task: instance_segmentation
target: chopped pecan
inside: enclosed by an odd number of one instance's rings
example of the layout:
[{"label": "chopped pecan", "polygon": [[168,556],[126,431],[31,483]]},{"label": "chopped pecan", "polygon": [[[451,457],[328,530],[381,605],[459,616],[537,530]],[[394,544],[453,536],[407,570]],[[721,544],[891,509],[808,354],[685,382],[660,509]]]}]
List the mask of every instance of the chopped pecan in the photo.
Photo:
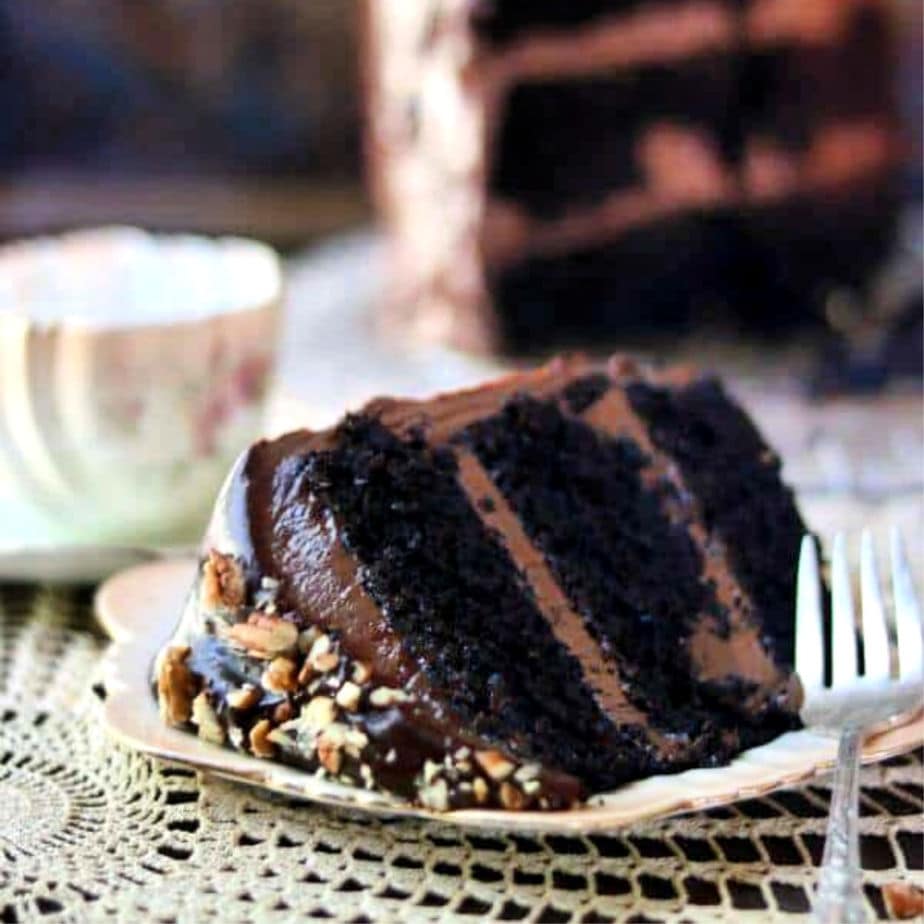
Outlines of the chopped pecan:
[{"label": "chopped pecan", "polygon": [[887,909],[894,918],[905,920],[918,917],[924,914],[924,891],[911,883],[901,882],[892,882],[884,885],[882,890]]},{"label": "chopped pecan", "polygon": [[228,704],[232,709],[239,710],[246,710],[255,705],[260,700],[261,696],[259,689],[255,686],[250,684],[245,684],[244,686],[230,691],[227,695],[227,700]]},{"label": "chopped pecan", "polygon": [[441,773],[443,769],[443,765],[430,760],[425,760],[423,772],[423,778],[425,783],[429,785],[434,782]]},{"label": "chopped pecan", "polygon": [[420,789],[419,796],[421,803],[424,807],[437,811],[446,811],[449,807],[449,796],[448,785],[445,779],[440,778],[435,780],[432,784],[427,785]]},{"label": "chopped pecan", "polygon": [[323,731],[323,735],[329,743],[336,744],[338,748],[342,748],[350,756],[358,759],[361,755],[362,750],[368,742],[368,737],[361,731],[339,722],[333,722]]},{"label": "chopped pecan", "polygon": [[358,709],[362,692],[359,686],[350,681],[346,681],[337,692],[335,699],[337,705],[349,712],[353,712]]},{"label": "chopped pecan", "polygon": [[338,666],[339,658],[337,654],[333,652],[329,652],[315,658],[312,665],[317,672],[324,674],[334,670]]},{"label": "chopped pecan", "polygon": [[320,633],[320,629],[317,626],[311,625],[300,632],[299,636],[298,647],[301,653],[308,653]]},{"label": "chopped pecan", "polygon": [[296,680],[299,687],[306,687],[314,676],[315,672],[309,660],[306,658],[297,676]]},{"label": "chopped pecan", "polygon": [[339,662],[339,657],[332,649],[332,641],[328,635],[322,634],[315,639],[307,656],[307,661],[313,669],[319,673],[327,673],[336,668]]},{"label": "chopped pecan", "polygon": [[497,783],[507,779],[516,769],[515,765],[496,750],[485,750],[475,752],[475,759],[487,775]]},{"label": "chopped pecan", "polygon": [[371,679],[372,675],[372,669],[370,665],[365,662],[358,661],[353,665],[352,678],[355,683],[359,685],[363,685]]},{"label": "chopped pecan", "polygon": [[404,691],[399,689],[386,687],[378,687],[371,692],[369,699],[370,704],[374,707],[379,708],[384,708],[393,705],[409,701],[411,697]]},{"label": "chopped pecan", "polygon": [[196,681],[186,662],[190,653],[189,645],[170,646],[163,654],[157,677],[157,690],[161,714],[165,721],[173,725],[182,724],[190,719],[192,703],[197,691]]},{"label": "chopped pecan", "polygon": [[223,744],[225,739],[225,733],[209,700],[207,693],[203,690],[194,698],[191,708],[191,720],[197,727],[199,737],[214,744]]},{"label": "chopped pecan", "polygon": [[243,606],[246,598],[246,584],[243,570],[240,564],[233,556],[220,553],[212,549],[203,565],[201,585],[201,604],[207,611],[221,608],[234,609]]},{"label": "chopped pecan", "polygon": [[500,789],[500,799],[502,806],[506,809],[514,811],[522,810],[526,805],[528,800],[522,791],[510,782],[502,782]]},{"label": "chopped pecan", "polygon": [[324,768],[332,774],[337,774],[341,768],[342,762],[341,746],[337,738],[326,733],[322,733],[318,739],[317,745],[318,757],[319,761]]},{"label": "chopped pecan", "polygon": [[228,633],[232,641],[243,648],[251,655],[257,658],[270,660],[278,656],[291,654],[295,650],[298,639],[298,630],[294,624],[277,616],[256,612],[252,612],[245,623],[238,623],[230,627]]},{"label": "chopped pecan", "polygon": [[249,739],[250,747],[254,755],[261,758],[269,758],[273,757],[275,752],[273,744],[268,737],[272,729],[271,721],[264,718],[257,722],[252,728],[249,735]]},{"label": "chopped pecan", "polygon": [[343,736],[345,751],[351,756],[358,759],[360,756],[363,748],[367,745],[369,740],[366,734],[358,729],[348,727],[344,725],[345,731]]},{"label": "chopped pecan", "polygon": [[476,777],[472,783],[472,788],[477,804],[484,804],[488,799],[490,790],[486,781],[480,777]]},{"label": "chopped pecan", "polygon": [[277,705],[273,713],[273,718],[274,722],[281,724],[289,721],[292,717],[294,709],[290,700],[287,699]]},{"label": "chopped pecan", "polygon": [[280,656],[273,659],[263,672],[261,682],[264,688],[275,693],[284,693],[295,689],[297,672],[295,662],[284,656]]},{"label": "chopped pecan", "polygon": [[522,783],[538,779],[541,774],[541,766],[537,763],[527,763],[519,767],[514,774],[514,778],[517,782]]},{"label": "chopped pecan", "polygon": [[333,700],[328,697],[316,696],[302,709],[301,720],[316,731],[321,731],[333,723],[336,716],[336,708]]}]

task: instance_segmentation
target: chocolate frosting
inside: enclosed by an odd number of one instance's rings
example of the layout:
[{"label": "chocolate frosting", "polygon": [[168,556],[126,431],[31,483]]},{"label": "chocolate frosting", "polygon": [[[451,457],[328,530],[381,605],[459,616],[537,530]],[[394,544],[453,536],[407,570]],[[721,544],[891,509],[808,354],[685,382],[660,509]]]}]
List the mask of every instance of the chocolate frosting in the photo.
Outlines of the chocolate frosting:
[{"label": "chocolate frosting", "polygon": [[[255,444],[235,466],[222,492],[205,542],[203,567],[172,646],[189,649],[187,666],[206,694],[233,745],[256,749],[253,727],[263,721],[296,737],[301,733],[293,715],[304,714],[311,697],[341,697],[344,683],[356,686],[355,701],[339,718],[340,737],[356,732],[364,743],[338,767],[345,779],[359,779],[425,803],[436,782],[439,807],[515,802],[549,808],[570,806],[583,790],[578,780],[553,768],[532,769],[517,796],[491,775],[467,776],[471,753],[493,755],[483,760],[525,770],[519,742],[485,741],[452,712],[445,692],[434,688],[382,610],[364,588],[362,565],[346,546],[334,514],[316,498],[304,474],[307,454],[333,447],[337,433],[302,431]],[[649,485],[666,479],[674,486],[664,512],[684,525],[703,555],[703,580],[713,582],[722,606],[728,611],[730,631],[724,636],[704,613],[689,641],[691,657],[702,680],[745,679],[754,689],[743,710],[757,714],[770,702],[795,711],[799,696],[790,676],[775,665],[760,640],[759,628],[750,617],[749,601],[726,563],[720,540],[705,529],[675,464],[653,446],[620,387],[634,379],[675,387],[689,382],[693,373],[682,368],[659,374],[622,360],[609,363],[610,388],[580,413],[583,420],[607,435],[635,440],[649,459],[642,476]],[[455,445],[459,482],[487,527],[500,537],[559,642],[582,664],[585,683],[615,726],[637,728],[664,761],[681,756],[695,744],[662,734],[626,695],[616,664],[590,634],[505,499],[474,455]],[[475,388],[422,401],[379,399],[364,409],[398,435],[422,431],[432,445],[448,445],[470,423],[496,414],[515,393],[556,399],[565,387],[596,368],[581,358],[567,358]],[[323,633],[331,661],[325,676],[313,675],[313,690],[300,682],[280,691],[267,681],[266,655],[239,648],[241,627],[261,629],[261,620],[295,627],[311,644]],[[232,615],[205,601],[216,558],[240,564],[246,585],[245,599],[236,599]],[[318,759],[276,736],[276,757],[316,769]],[[258,691],[243,709],[233,705],[249,687]],[[476,800],[477,781],[490,780],[489,795]],[[434,766],[447,767],[446,799]],[[376,704],[377,689],[395,700]],[[296,657],[291,643],[283,660]],[[262,588],[272,588],[269,604]]]}]

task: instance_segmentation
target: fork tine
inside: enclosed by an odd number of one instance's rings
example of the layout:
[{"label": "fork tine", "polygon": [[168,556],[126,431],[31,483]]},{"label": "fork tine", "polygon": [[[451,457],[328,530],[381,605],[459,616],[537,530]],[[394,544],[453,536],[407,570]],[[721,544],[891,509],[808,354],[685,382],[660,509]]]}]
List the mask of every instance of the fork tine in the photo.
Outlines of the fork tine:
[{"label": "fork tine", "polygon": [[802,539],[797,577],[796,624],[796,670],[806,690],[823,686],[824,668],[824,654],[822,630],[822,602],[817,551],[814,537],[806,534]]},{"label": "fork tine", "polygon": [[832,550],[831,565],[831,582],[832,604],[831,622],[832,638],[832,685],[836,687],[856,680],[858,668],[855,610],[844,534],[839,532],[835,537]]},{"label": "fork tine", "polygon": [[890,677],[890,663],[889,644],[885,616],[872,536],[868,529],[864,529],[861,538],[861,593],[862,633],[864,649],[864,673],[867,679],[886,680]]},{"label": "fork tine", "polygon": [[924,642],[921,612],[906,556],[900,531],[894,526],[891,531],[891,552],[892,582],[895,611],[896,632],[899,656],[899,672],[902,680],[924,673]]}]

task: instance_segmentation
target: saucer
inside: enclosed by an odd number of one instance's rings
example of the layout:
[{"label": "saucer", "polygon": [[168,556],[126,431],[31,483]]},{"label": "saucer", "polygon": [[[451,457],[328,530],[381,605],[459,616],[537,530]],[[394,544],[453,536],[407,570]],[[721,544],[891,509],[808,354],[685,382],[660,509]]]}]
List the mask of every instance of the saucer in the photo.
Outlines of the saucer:
[{"label": "saucer", "polygon": [[87,543],[58,524],[51,522],[38,511],[17,499],[0,496],[0,581],[59,583],[96,583],[125,568],[155,559],[189,552],[189,548],[97,543]]},{"label": "saucer", "polygon": [[[725,766],[654,776],[593,797],[584,805],[565,811],[553,812],[468,809],[439,813],[415,806],[387,793],[347,786],[286,765],[209,743],[187,731],[163,723],[150,684],[151,670],[158,652],[171,636],[196,572],[196,559],[177,559],[138,566],[111,578],[96,594],[96,614],[113,640],[102,663],[105,692],[104,721],[112,737],[133,750],[298,800],[389,817],[419,817],[472,829],[532,833],[572,834],[611,831],[649,819],[722,806],[821,778],[832,771],[837,757],[837,738],[805,729],[784,734],[769,743],[743,752]],[[868,738],[863,745],[863,763],[875,763],[919,747],[924,735],[924,712],[919,712],[905,723]]]}]

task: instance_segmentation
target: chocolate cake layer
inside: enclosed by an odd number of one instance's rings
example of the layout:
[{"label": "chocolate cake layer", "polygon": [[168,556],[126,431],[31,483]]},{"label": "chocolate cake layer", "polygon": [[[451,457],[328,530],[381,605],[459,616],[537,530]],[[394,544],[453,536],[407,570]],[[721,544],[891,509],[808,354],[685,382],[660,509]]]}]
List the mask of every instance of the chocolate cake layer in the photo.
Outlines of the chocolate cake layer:
[{"label": "chocolate cake layer", "polygon": [[[400,638],[404,649],[422,668],[435,692],[472,732],[498,744],[510,741],[518,754],[577,774],[597,787],[611,785],[615,775],[604,756],[614,729],[583,686],[580,663],[557,643],[528,586],[524,585],[505,549],[491,537],[459,483],[458,461],[448,448],[429,449],[421,433],[400,440],[372,416],[350,417],[337,433],[336,447],[307,455],[306,490],[312,490],[341,525],[343,543],[360,562],[362,583]],[[558,693],[549,696],[550,683]]]},{"label": "chocolate cake layer", "polygon": [[652,441],[675,461],[701,509],[704,524],[722,539],[733,571],[752,601],[755,616],[768,632],[767,647],[781,664],[791,664],[795,653],[792,615],[799,547],[806,529],[786,489],[780,488],[780,463],[745,414],[727,400],[718,382],[707,380],[674,390],[641,383],[628,385],[627,394],[634,410],[646,421]]},{"label": "chocolate cake layer", "polygon": [[779,329],[820,316],[831,295],[837,293],[853,299],[858,306],[894,250],[899,227],[893,218],[900,201],[897,176],[889,174],[872,179],[861,188],[822,199],[800,196],[774,205],[742,211],[737,224],[737,261],[727,277],[739,299],[751,297],[754,305],[753,322],[762,326]]},{"label": "chocolate cake layer", "polygon": [[[384,326],[425,339],[449,339],[466,348],[540,349],[565,342],[597,343],[637,327],[674,329],[688,315],[701,318],[718,301],[737,317],[768,327],[818,321],[832,287],[861,291],[894,238],[895,199],[864,193],[890,185],[903,158],[893,113],[888,6],[883,0],[821,0],[799,4],[784,0],[699,0],[517,4],[440,0],[426,12],[394,14],[385,5],[369,4],[373,78],[370,82],[371,163],[378,200],[391,233],[395,279]],[[806,239],[809,249],[847,255],[845,259],[801,260]],[[716,238],[702,221],[724,227]],[[766,284],[777,278],[792,279],[783,288]],[[868,234],[866,253],[853,243]]]},{"label": "chocolate cake layer", "polygon": [[471,16],[474,30],[482,38],[492,43],[502,44],[531,31],[561,29],[597,22],[607,16],[625,13],[645,5],[646,0],[575,0],[571,3],[560,0],[545,0],[527,5],[511,0],[479,0],[473,7]]},{"label": "chocolate cake layer", "polygon": [[[826,210],[846,203],[863,204],[870,216],[881,217],[887,213],[870,200],[869,189],[888,184],[896,151],[888,127],[875,120],[858,120],[830,124],[810,134],[804,143],[769,135],[743,137],[737,164],[725,159],[708,132],[666,121],[649,123],[631,145],[637,178],[590,203],[575,202],[562,213],[543,215],[530,211],[529,203],[494,198],[486,204],[480,249],[487,269],[495,273],[528,257],[548,257],[608,242],[657,222],[681,220],[691,214],[727,212],[734,215],[759,214],[802,199]],[[808,225],[805,232],[817,234],[831,230]]]},{"label": "chocolate cake layer", "polygon": [[524,396],[509,401],[500,414],[471,425],[459,437],[473,449],[523,524],[527,534],[547,560],[555,577],[601,646],[615,657],[634,703],[651,715],[658,728],[698,736],[704,732],[690,669],[677,666],[685,660],[684,642],[698,613],[715,604],[698,580],[702,565],[687,533],[673,526],[661,511],[659,496],[644,489],[640,475],[645,455],[627,439],[605,440],[586,424],[563,413],[555,400],[540,401]]},{"label": "chocolate cake layer", "polygon": [[489,195],[518,204],[530,214],[548,220],[568,210],[594,203],[617,190],[648,186],[650,169],[644,140],[652,125],[667,123],[705,139],[720,163],[732,160],[740,132],[733,103],[737,79],[734,62],[725,55],[691,59],[673,67],[651,65],[626,73],[557,82],[546,81],[518,85],[507,96],[502,124],[496,139],[488,188]]},{"label": "chocolate cake layer", "polygon": [[[726,551],[744,535],[728,504],[743,500],[746,476],[759,478],[763,499],[746,499],[757,518],[781,517],[772,553],[789,556],[792,531],[803,527],[756,431],[716,386],[675,373],[659,375],[620,361],[598,370],[578,360],[559,363],[427,402],[377,401],[329,432],[299,433],[253,447],[230,475],[205,542],[201,571],[174,639],[160,657],[154,676],[166,720],[192,726],[207,739],[437,809],[471,806],[562,808],[581,796],[656,772],[717,764],[797,723],[798,689],[788,671],[792,631],[782,605],[786,572]],[[719,465],[746,472],[723,496],[715,486]],[[710,427],[726,439],[711,457],[702,436]],[[680,417],[690,421],[698,437],[685,437]]]},{"label": "chocolate cake layer", "polygon": [[499,318],[501,339],[508,349],[548,348],[561,343],[579,344],[591,329],[607,336],[638,334],[658,328],[680,332],[692,318],[703,315],[712,304],[723,302],[727,295],[727,268],[734,256],[726,218],[716,215],[686,215],[633,230],[612,241],[554,256],[530,258],[489,276],[489,293],[494,304],[506,306]]},{"label": "chocolate cake layer", "polygon": [[749,47],[742,54],[740,87],[742,114],[750,133],[767,134],[788,142],[795,148],[803,146],[820,124],[861,119],[892,119],[895,89],[891,67],[892,41],[889,22],[877,3],[858,4],[853,10],[845,2],[842,26],[835,41],[823,43],[792,43],[779,40]]}]

